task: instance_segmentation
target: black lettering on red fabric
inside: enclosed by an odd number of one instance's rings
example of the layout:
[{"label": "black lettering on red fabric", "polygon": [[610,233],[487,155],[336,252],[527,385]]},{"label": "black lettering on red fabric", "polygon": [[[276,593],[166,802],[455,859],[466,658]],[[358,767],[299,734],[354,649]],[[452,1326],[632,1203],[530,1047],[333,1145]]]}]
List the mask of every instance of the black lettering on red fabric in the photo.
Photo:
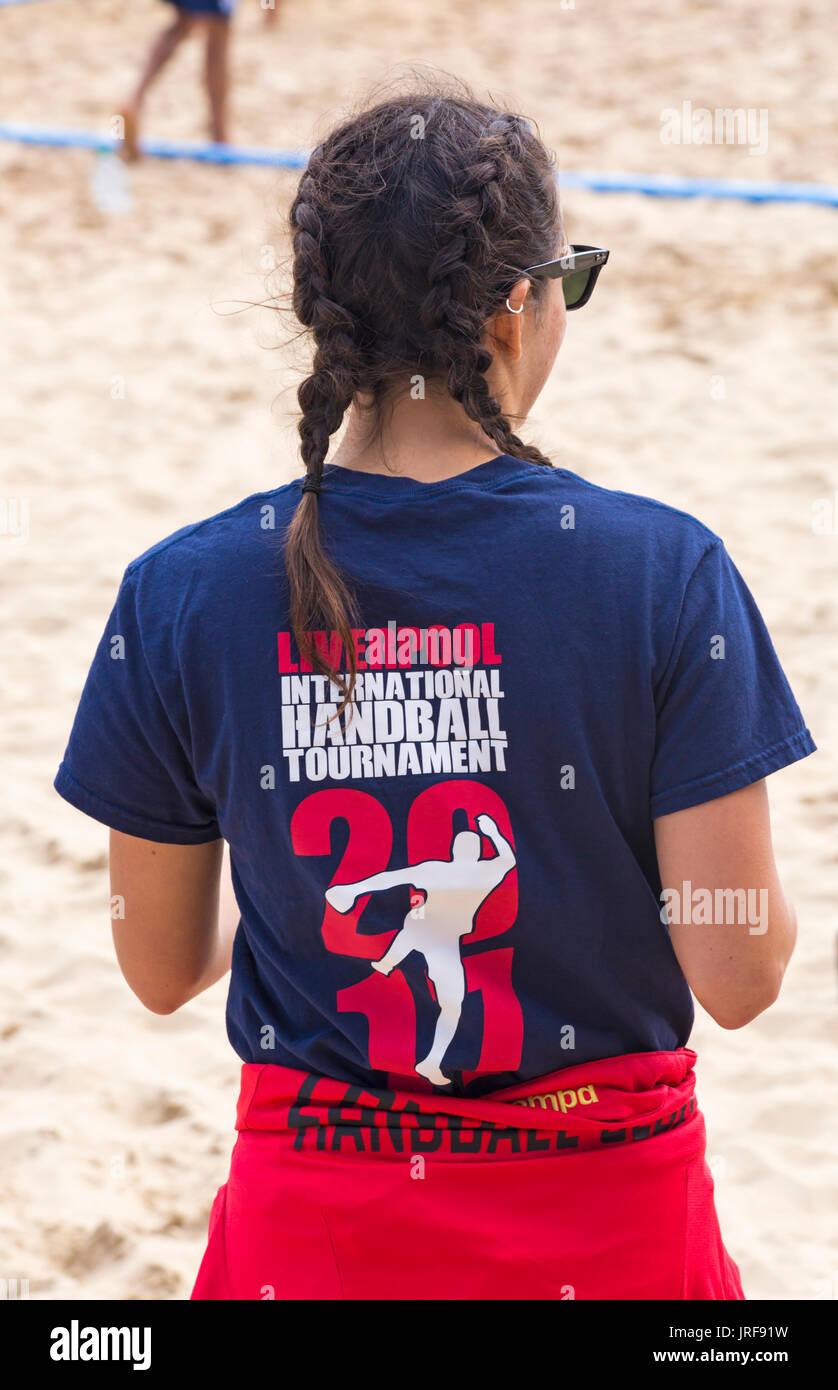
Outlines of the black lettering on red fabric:
[{"label": "black lettering on red fabric", "polygon": [[357,1125],[349,1125],[341,1122],[343,1118],[341,1106],[330,1106],[327,1111],[327,1124],[334,1127],[332,1142],[332,1150],[338,1150],[344,1138],[349,1138],[354,1142],[356,1151],[364,1151],[365,1147],[363,1135]]},{"label": "black lettering on red fabric", "polygon": [[519,1131],[511,1128],[496,1128],[489,1136],[487,1152],[496,1152],[499,1143],[509,1143],[511,1152],[519,1153],[521,1149]]}]

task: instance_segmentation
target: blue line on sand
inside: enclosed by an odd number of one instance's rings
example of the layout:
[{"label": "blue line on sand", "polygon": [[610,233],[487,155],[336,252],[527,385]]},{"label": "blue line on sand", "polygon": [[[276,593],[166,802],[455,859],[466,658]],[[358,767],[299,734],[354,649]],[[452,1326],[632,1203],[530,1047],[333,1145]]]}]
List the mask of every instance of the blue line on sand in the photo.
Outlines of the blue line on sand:
[{"label": "blue line on sand", "polygon": [[820,184],[788,181],[764,182],[748,180],[729,180],[680,177],[675,175],[652,175],[631,173],[581,172],[560,173],[559,180],[563,189],[574,188],[602,192],[639,193],[652,196],[680,198],[705,197],[756,202],[796,202],[838,206],[838,187]]},{"label": "blue line on sand", "polygon": [[[308,152],[243,147],[213,143],[173,141],[148,139],[140,142],[140,149],[143,154],[170,159],[185,159],[217,164],[259,165],[297,169],[305,168],[308,160]],[[91,149],[102,152],[115,151],[122,142],[102,133],[72,129],[56,129],[6,122],[0,124],[0,139],[29,144]]]},{"label": "blue line on sand", "polygon": [[[755,202],[784,202],[838,206],[838,187],[815,183],[704,179],[664,175],[578,171],[560,173],[560,183],[563,189],[579,189],[609,193],[636,193],[652,196],[678,198],[704,197]],[[149,139],[140,142],[141,153],[160,158],[193,160],[206,163],[247,165],[294,169],[305,168],[308,158],[308,152],[205,143]],[[0,140],[57,147],[87,148],[103,152],[117,149],[120,142],[105,134],[83,130],[40,127],[11,122],[0,123]]]}]

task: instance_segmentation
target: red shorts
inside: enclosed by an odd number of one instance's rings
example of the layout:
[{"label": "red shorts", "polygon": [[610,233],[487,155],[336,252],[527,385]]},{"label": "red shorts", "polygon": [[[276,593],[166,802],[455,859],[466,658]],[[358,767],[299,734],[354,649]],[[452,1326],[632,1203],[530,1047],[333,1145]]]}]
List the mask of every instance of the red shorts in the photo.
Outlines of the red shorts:
[{"label": "red shorts", "polygon": [[369,1090],[275,1065],[244,1064],[230,1174],[211,1208],[208,1245],[191,1298],[198,1300],[736,1300],[744,1298],[738,1270],[722,1244],[705,1153],[705,1125],[694,1096],[694,1052],[642,1053],[576,1066],[474,1100],[403,1091]]}]

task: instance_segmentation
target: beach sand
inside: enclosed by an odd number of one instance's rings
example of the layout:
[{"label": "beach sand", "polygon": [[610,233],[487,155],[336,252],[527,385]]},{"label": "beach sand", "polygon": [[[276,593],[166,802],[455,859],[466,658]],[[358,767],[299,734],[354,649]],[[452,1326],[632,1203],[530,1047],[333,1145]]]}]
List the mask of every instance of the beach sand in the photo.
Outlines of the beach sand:
[{"label": "beach sand", "polygon": [[[27,1279],[32,1298],[185,1299],[203,1251],[210,1200],[227,1175],[239,1064],[225,1037],[223,983],[170,1018],[147,1014],[117,972],[108,926],[107,831],[70,809],[51,788],[84,678],[127,562],[171,531],[298,474],[293,410],[300,351],[271,348],[283,326],[269,311],[237,312],[237,301],[263,298],[265,268],[286,254],[284,220],[297,178],[285,172],[147,160],[129,172],[130,210],[101,212],[90,193],[95,154],[0,144],[2,362],[0,404],[5,532],[0,537],[4,682],[0,1028],[0,1279]],[[560,361],[526,431],[559,463],[598,483],[656,497],[697,515],[721,536],[755,594],[820,752],[769,780],[778,860],[799,912],[800,940],[778,1004],[745,1030],[725,1033],[697,1010],[698,1096],[706,1113],[722,1228],[750,1298],[808,1299],[838,1296],[838,1251],[832,1211],[838,1166],[833,1110],[838,1059],[835,964],[838,485],[836,466],[836,212],[825,208],[568,193],[564,201],[570,238],[613,250],[590,309],[572,317]],[[265,35],[256,4],[243,4],[234,35],[234,135],[240,142],[306,149],[340,112],[405,61],[433,63],[533,115],[565,168],[835,181],[837,135],[831,99],[838,41],[828,0],[790,7],[746,2],[560,6],[555,0],[426,0],[418,7],[387,0],[287,0],[280,25]],[[57,0],[0,11],[0,39],[17,60],[5,68],[0,119],[105,130],[168,8],[151,0]],[[768,111],[767,149],[661,143],[661,112],[689,100],[694,108],[742,107]],[[150,97],[146,127],[155,135],[202,139],[205,123],[197,43],[179,54]]]}]

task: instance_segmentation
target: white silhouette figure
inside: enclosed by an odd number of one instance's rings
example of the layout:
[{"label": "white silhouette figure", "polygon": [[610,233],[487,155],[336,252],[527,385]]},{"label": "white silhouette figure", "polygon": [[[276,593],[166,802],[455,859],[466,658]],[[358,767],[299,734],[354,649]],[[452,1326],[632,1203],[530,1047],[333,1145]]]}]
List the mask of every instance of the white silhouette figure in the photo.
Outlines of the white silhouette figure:
[{"label": "white silhouette figure", "polygon": [[435,1085],[451,1085],[450,1079],[441,1072],[441,1063],[458,1027],[465,991],[465,976],[459,945],[461,939],[473,930],[476,911],[516,864],[515,853],[491,816],[480,813],[475,823],[497,849],[495,858],[481,859],[481,836],[472,830],[457,833],[452,842],[450,860],[429,860],[397,869],[379,872],[355,883],[333,885],[325,892],[327,902],[340,913],[349,912],[359,896],[409,883],[426,894],[423,908],[412,907],[397,935],[381,959],[370,964],[386,976],[414,950],[424,957],[440,1010],[431,1047],[426,1057],[417,1062],[415,1071]]}]

